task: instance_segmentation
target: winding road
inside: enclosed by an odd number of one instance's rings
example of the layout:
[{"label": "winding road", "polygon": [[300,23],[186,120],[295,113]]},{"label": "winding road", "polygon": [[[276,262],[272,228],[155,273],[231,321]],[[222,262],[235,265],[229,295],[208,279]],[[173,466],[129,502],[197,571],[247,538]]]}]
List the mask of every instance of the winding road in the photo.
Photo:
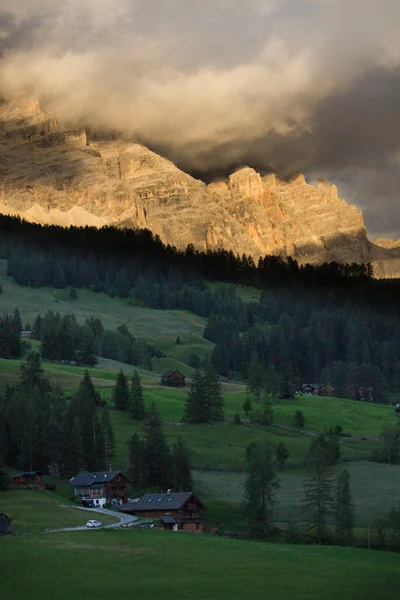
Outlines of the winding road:
[{"label": "winding road", "polygon": [[[68,508],[80,510],[85,511],[88,513],[95,513],[106,514],[114,517],[119,519],[118,522],[107,525],[103,525],[96,529],[107,529],[118,528],[122,526],[127,525],[139,519],[135,516],[117,512],[103,508],[97,508],[93,509],[77,506],[73,506],[63,505],[64,508]],[[72,531],[87,530],[85,531],[92,530],[84,525],[83,526],[69,527],[54,529],[46,529],[43,533],[57,532],[62,531]]]}]

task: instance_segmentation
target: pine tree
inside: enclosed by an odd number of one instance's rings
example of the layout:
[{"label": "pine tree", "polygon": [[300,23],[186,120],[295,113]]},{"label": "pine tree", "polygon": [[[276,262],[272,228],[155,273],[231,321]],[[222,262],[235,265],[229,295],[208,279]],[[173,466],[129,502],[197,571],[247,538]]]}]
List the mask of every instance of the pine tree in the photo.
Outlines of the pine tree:
[{"label": "pine tree", "polygon": [[101,425],[103,436],[103,457],[105,468],[111,468],[111,465],[115,457],[115,435],[112,426],[108,408],[106,402],[101,410]]},{"label": "pine tree", "polygon": [[19,312],[18,308],[15,308],[12,321],[14,330],[20,335],[20,333],[22,329],[22,321]]},{"label": "pine tree", "polygon": [[354,505],[350,487],[350,475],[347,469],[344,469],[340,474],[337,480],[336,495],[336,502],[335,513],[336,523],[335,530],[337,535],[349,544],[352,538],[354,522]]},{"label": "pine tree", "polygon": [[274,398],[279,396],[280,386],[280,382],[278,373],[274,365],[270,362],[264,376],[263,383],[264,389],[266,393]]},{"label": "pine tree", "polygon": [[210,362],[206,361],[204,366],[203,375],[203,390],[205,401],[205,411],[207,411],[207,420],[213,422],[222,421],[224,418],[224,402],[221,385],[218,379],[218,374]]},{"label": "pine tree", "polygon": [[113,390],[113,396],[114,406],[116,410],[125,411],[129,409],[130,403],[130,398],[127,379],[121,368],[118,374],[115,386]]},{"label": "pine tree", "polygon": [[171,475],[171,455],[167,444],[160,417],[157,410],[156,404],[153,402],[148,416],[148,420],[144,442],[144,453],[146,468],[146,483],[148,487],[160,489],[170,488],[169,484]]},{"label": "pine tree", "polygon": [[190,423],[201,423],[209,421],[209,411],[206,405],[206,401],[203,377],[201,372],[198,368],[194,373],[188,388],[188,392],[185,404],[184,420]]},{"label": "pine tree", "polygon": [[142,492],[145,486],[146,479],[145,458],[145,444],[138,434],[134,433],[128,441],[129,465],[129,473],[135,490]]},{"label": "pine tree", "polygon": [[70,435],[69,439],[67,441],[69,458],[68,465],[70,473],[78,473],[84,470],[87,466],[85,456],[85,450],[82,437],[79,419],[76,417],[73,422],[73,426]]},{"label": "pine tree", "polygon": [[296,429],[301,429],[304,427],[305,421],[304,415],[302,411],[300,410],[296,410],[292,422],[293,427],[298,428]]},{"label": "pine tree", "polygon": [[132,377],[129,391],[130,397],[131,412],[132,418],[139,421],[144,419],[146,415],[145,405],[143,391],[139,374],[138,374],[137,370],[135,370]]},{"label": "pine tree", "polygon": [[260,362],[256,353],[253,353],[248,370],[247,375],[247,391],[255,396],[257,401],[261,403],[261,396],[264,383],[264,375],[261,363]]},{"label": "pine tree", "polygon": [[185,491],[191,491],[193,486],[191,471],[189,452],[185,444],[179,436],[173,447],[172,452],[172,483],[173,489],[180,492]]},{"label": "pine tree", "polygon": [[274,492],[279,486],[279,481],[276,476],[276,471],[275,454],[273,446],[266,440],[255,442],[248,446],[246,451],[247,465],[247,478],[245,483],[244,500],[244,505],[249,525],[249,529],[252,536],[258,538],[263,538],[270,532],[272,525],[272,510],[274,502]]},{"label": "pine tree", "polygon": [[281,469],[286,462],[289,457],[289,452],[286,446],[283,442],[281,442],[276,446],[275,450],[277,463],[280,469]]},{"label": "pine tree", "polygon": [[322,544],[327,538],[329,533],[328,526],[328,519],[332,512],[333,498],[332,500],[333,484],[333,479],[329,460],[327,460],[327,455],[322,452],[315,452],[311,451],[308,468],[308,476],[304,483],[305,492],[303,502],[306,526],[307,530],[315,533],[317,543]]},{"label": "pine tree", "polygon": [[248,418],[252,411],[252,404],[249,398],[246,398],[246,399],[243,405],[243,409],[246,415]]}]

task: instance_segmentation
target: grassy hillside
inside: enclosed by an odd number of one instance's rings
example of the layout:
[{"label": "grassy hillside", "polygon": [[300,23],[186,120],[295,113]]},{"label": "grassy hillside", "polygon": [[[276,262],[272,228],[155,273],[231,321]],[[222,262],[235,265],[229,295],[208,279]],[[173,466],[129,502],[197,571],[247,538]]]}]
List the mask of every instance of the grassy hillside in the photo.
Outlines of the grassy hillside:
[{"label": "grassy hillside", "polygon": [[[5,312],[12,313],[17,306],[24,324],[27,320],[31,325],[38,314],[43,315],[48,309],[61,314],[73,313],[80,324],[93,315],[101,320],[105,328],[114,330],[120,325],[125,324],[134,336],[141,337],[178,361],[186,363],[191,353],[196,352],[202,356],[212,351],[213,345],[202,337],[206,320],[186,311],[164,310],[155,310],[138,306],[128,299],[113,298],[103,293],[97,293],[84,289],[77,290],[77,299],[71,301],[68,289],[38,288],[30,288],[16,285],[6,274],[6,260],[0,260],[0,282],[4,291],[0,295],[0,313]],[[177,335],[183,344],[176,344]]]},{"label": "grassy hillside", "polygon": [[152,600],[158,598],[178,600],[187,598],[229,600],[257,600],[267,592],[269,598],[293,600],[378,600],[392,600],[397,597],[400,572],[398,556],[390,553],[341,548],[273,545],[222,539],[214,537],[157,531],[123,530],[53,534],[39,537],[0,539],[0,550],[2,566],[2,595],[9,600],[52,598],[56,600],[75,598],[95,598],[99,600],[125,597],[132,589],[137,598]]},{"label": "grassy hillside", "polygon": [[[337,476],[343,468],[348,469],[351,477],[351,488],[354,499],[356,514],[356,524],[361,527],[365,527],[390,509],[395,504],[400,486],[400,465],[392,466],[362,461],[358,462],[340,464],[334,467],[332,475]],[[277,522],[293,522],[302,520],[302,499],[304,495],[303,483],[306,476],[305,470],[300,469],[282,471],[279,475],[280,479],[280,487],[276,495],[276,504],[274,510],[274,517]],[[198,491],[207,502],[216,500],[227,501],[239,505],[243,497],[244,473],[228,473],[194,471],[194,478]]]},{"label": "grassy hillside", "polygon": [[[13,520],[13,534],[39,533],[45,529],[54,529],[65,527],[83,526],[89,518],[98,518],[98,514],[76,508],[76,505],[56,493],[42,490],[12,490],[0,493],[0,512],[4,512],[7,516]],[[103,524],[116,523],[119,519],[102,513],[100,519]]]}]

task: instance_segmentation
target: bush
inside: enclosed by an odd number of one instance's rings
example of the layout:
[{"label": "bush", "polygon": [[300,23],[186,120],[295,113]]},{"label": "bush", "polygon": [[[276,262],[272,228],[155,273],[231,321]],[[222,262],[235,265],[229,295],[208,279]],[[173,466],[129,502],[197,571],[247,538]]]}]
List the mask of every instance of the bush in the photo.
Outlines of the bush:
[{"label": "bush", "polygon": [[237,425],[241,425],[242,423],[240,416],[237,412],[234,417],[234,424]]},{"label": "bush", "polygon": [[49,491],[55,492],[57,489],[57,487],[55,483],[49,482],[45,482],[45,488],[48,492]]},{"label": "bush", "polygon": [[296,429],[301,429],[303,428],[305,423],[305,419],[303,414],[301,410],[296,410],[295,413],[292,423],[293,427],[298,428]]}]

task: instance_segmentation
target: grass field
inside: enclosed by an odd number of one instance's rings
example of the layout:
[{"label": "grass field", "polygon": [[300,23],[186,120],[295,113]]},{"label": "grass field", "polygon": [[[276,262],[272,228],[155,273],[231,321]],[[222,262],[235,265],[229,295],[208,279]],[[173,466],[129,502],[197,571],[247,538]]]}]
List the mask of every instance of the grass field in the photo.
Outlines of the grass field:
[{"label": "grass field", "polygon": [[258,600],[262,597],[284,600],[393,600],[397,597],[400,574],[398,555],[357,549],[267,544],[224,539],[213,536],[197,536],[179,533],[134,530],[108,531],[53,534],[22,538],[9,538],[0,540],[0,549],[2,569],[2,597],[12,600],[27,598],[31,600],[69,600],[73,598],[94,598],[101,600],[134,596],[146,600],[159,598],[175,600],[194,598],[198,600]]},{"label": "grass field", "polygon": [[[91,511],[85,511],[75,508],[76,505],[56,493],[42,490],[11,490],[0,493],[0,510],[13,520],[13,534],[39,533],[45,529],[55,529],[65,527],[83,526],[89,518],[98,518],[98,514]],[[119,521],[119,519],[102,513],[100,519],[103,524],[108,524]]]},{"label": "grass field", "polygon": [[[362,461],[350,463],[341,463],[333,468],[333,477],[337,476],[343,468],[348,469],[351,479],[351,488],[355,505],[357,526],[365,527],[400,502],[400,465],[391,466]],[[302,501],[304,493],[303,483],[306,476],[306,471],[302,469],[284,470],[279,474],[280,482],[280,487],[276,495],[276,504],[274,510],[274,520],[278,522],[293,522],[302,520]],[[241,502],[243,497],[243,487],[246,477],[244,473],[229,473],[198,471],[194,470],[193,474],[196,487],[206,501],[220,500],[237,504]]]},{"label": "grass field", "polygon": [[[189,355],[195,351],[202,356],[212,351],[213,345],[202,337],[206,321],[205,319],[186,311],[168,310],[157,310],[136,306],[130,299],[113,298],[103,293],[98,294],[86,289],[77,289],[77,300],[70,300],[68,289],[38,288],[30,288],[17,285],[6,274],[6,260],[0,260],[0,282],[4,291],[0,295],[0,313],[5,312],[12,313],[17,306],[24,324],[27,320],[32,324],[39,313],[43,316],[48,309],[61,314],[74,313],[79,323],[83,323],[90,315],[99,318],[106,329],[114,330],[120,325],[125,324],[133,335],[144,339],[180,362],[187,362]],[[177,335],[183,344],[176,344]]]}]

